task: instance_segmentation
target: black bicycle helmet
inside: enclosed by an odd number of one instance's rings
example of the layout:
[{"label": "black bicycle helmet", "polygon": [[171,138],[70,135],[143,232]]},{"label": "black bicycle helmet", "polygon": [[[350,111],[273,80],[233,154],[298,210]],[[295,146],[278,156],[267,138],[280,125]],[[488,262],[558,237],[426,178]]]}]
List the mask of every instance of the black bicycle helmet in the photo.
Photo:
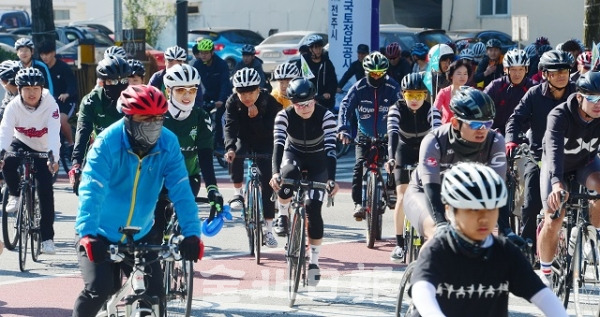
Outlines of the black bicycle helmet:
[{"label": "black bicycle helmet", "polygon": [[576,83],[576,87],[578,92],[589,95],[600,95],[600,72],[596,71],[589,71],[584,74],[580,76]]},{"label": "black bicycle helmet", "polygon": [[15,82],[18,87],[29,86],[45,86],[45,80],[44,76],[41,71],[36,68],[30,67],[19,70],[15,78]]},{"label": "black bicycle helmet", "polygon": [[312,47],[316,45],[319,46],[324,46],[324,42],[323,37],[317,34],[312,34],[314,35],[311,35],[305,40],[304,45],[307,45],[308,47]]},{"label": "black bicycle helmet", "polygon": [[11,60],[7,60],[0,63],[0,79],[7,81],[8,81],[9,84],[15,85],[15,77],[19,70],[20,70],[20,66],[19,62]]},{"label": "black bicycle helmet", "polygon": [[458,92],[451,98],[450,105],[450,109],[458,119],[469,120],[476,120],[480,121],[493,120],[495,116],[495,106],[493,101],[489,95],[477,89],[463,85]]},{"label": "black bicycle helmet", "polygon": [[130,66],[127,61],[119,57],[112,55],[110,55],[105,58],[99,62],[98,66],[96,67],[96,71],[98,78],[103,79],[115,79],[126,78],[132,75],[132,70]]},{"label": "black bicycle helmet", "polygon": [[416,73],[410,73],[403,77],[402,81],[401,82],[401,87],[402,91],[411,90],[427,90],[427,89],[423,81],[423,77],[422,73],[418,72],[414,72]]},{"label": "black bicycle helmet", "polygon": [[131,76],[137,75],[143,78],[145,74],[146,71],[144,66],[142,62],[138,60],[134,59],[130,59],[126,61],[129,65],[131,69]]},{"label": "black bicycle helmet", "polygon": [[250,44],[246,44],[242,46],[241,51],[242,55],[255,55],[256,51],[254,46]]},{"label": "black bicycle helmet", "polygon": [[538,69],[542,71],[555,70],[566,69],[570,69],[574,63],[573,56],[569,53],[564,51],[556,50],[551,50],[544,53],[541,57],[538,65]]},{"label": "black bicycle helmet", "polygon": [[291,80],[286,91],[288,99],[290,99],[293,103],[297,103],[307,101],[313,99],[316,93],[316,90],[314,86],[311,81],[305,78],[296,78]]},{"label": "black bicycle helmet", "polygon": [[502,45],[500,41],[497,39],[489,39],[486,44],[486,48],[497,48],[501,49]]}]

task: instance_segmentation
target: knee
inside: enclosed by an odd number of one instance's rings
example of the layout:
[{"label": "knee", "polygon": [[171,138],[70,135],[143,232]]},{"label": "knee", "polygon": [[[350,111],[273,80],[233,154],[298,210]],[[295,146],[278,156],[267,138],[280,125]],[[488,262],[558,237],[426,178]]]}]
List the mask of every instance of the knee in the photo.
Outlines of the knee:
[{"label": "knee", "polygon": [[324,225],[321,213],[322,201],[314,200],[310,200],[307,206],[306,205],[309,221],[308,232],[309,238],[314,239],[323,239]]},{"label": "knee", "polygon": [[278,197],[284,200],[290,199],[293,195],[293,189],[291,185],[283,185],[278,192]]}]

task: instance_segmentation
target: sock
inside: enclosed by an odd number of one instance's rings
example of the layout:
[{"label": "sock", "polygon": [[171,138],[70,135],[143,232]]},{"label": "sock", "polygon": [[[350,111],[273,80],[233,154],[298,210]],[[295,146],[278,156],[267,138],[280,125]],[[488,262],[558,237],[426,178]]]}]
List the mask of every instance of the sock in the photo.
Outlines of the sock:
[{"label": "sock", "polygon": [[273,221],[272,219],[270,220],[265,220],[266,224],[266,232],[272,232],[273,225]]},{"label": "sock", "polygon": [[397,246],[404,247],[405,243],[404,245],[404,239],[403,235],[396,235],[396,238]]},{"label": "sock", "polygon": [[243,190],[242,187],[238,188],[235,188],[234,186],[234,195],[238,195],[243,196],[242,191]]},{"label": "sock", "polygon": [[552,266],[552,262],[544,262],[540,261],[540,269],[543,274],[548,275],[552,273],[551,266]]},{"label": "sock", "polygon": [[277,203],[280,217],[281,216],[288,216],[289,214],[289,212],[290,202],[289,202],[285,204],[281,203],[278,201]]},{"label": "sock", "polygon": [[311,245],[310,247],[311,253],[310,251],[310,256],[309,263],[312,264],[318,265],[319,257],[320,250],[321,246],[315,246]]}]

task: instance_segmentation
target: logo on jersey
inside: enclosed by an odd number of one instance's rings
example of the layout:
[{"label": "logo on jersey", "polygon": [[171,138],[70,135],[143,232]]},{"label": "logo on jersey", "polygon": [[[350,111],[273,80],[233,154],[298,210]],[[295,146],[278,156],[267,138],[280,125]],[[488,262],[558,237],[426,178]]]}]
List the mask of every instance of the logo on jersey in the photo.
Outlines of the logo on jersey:
[{"label": "logo on jersey", "polygon": [[192,139],[193,140],[195,141],[197,136],[197,126],[194,126],[191,130],[189,134],[189,135]]},{"label": "logo on jersey", "polygon": [[497,168],[506,165],[506,154],[503,152],[497,152],[490,160],[489,162],[489,166],[493,168]]},{"label": "logo on jersey", "polygon": [[371,118],[371,114],[362,114],[360,117],[361,120],[366,120],[370,118]]},{"label": "logo on jersey", "polygon": [[585,141],[581,138],[576,139],[577,145],[572,147],[572,148],[567,150],[566,147],[569,140],[568,138],[565,138],[564,141],[565,148],[564,153],[567,154],[576,154],[580,152],[582,151],[580,150],[587,150],[588,152],[592,152],[598,145],[598,138],[594,138],[592,139],[588,142]]},{"label": "logo on jersey", "polygon": [[437,167],[438,165],[438,161],[434,157],[430,157],[426,159],[425,162],[426,165],[432,167]]},{"label": "logo on jersey", "polygon": [[204,122],[205,122],[208,129],[212,132],[213,129],[212,124],[210,117],[206,117],[204,120]]},{"label": "logo on jersey", "polygon": [[46,134],[47,134],[48,130],[48,128],[44,128],[40,130],[38,130],[35,128],[31,128],[27,129],[23,127],[14,127],[17,132],[21,133],[26,136],[32,138],[37,138],[41,137]]},{"label": "logo on jersey", "polygon": [[52,114],[52,118],[57,119],[59,118],[59,113],[57,108]]},{"label": "logo on jersey", "polygon": [[449,299],[458,299],[491,298],[498,297],[509,293],[508,283],[500,283],[496,288],[492,285],[484,286],[486,285],[479,284],[476,286],[472,284],[466,287],[464,286],[457,287],[449,283],[438,283],[436,290],[436,295],[442,297],[446,297]]}]

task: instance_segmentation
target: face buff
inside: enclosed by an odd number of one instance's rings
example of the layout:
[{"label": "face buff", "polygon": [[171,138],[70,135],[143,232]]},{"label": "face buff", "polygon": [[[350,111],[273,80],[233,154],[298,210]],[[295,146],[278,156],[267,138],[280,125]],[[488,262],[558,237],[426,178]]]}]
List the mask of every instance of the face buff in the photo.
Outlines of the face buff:
[{"label": "face buff", "polygon": [[122,91],[126,89],[128,86],[128,84],[119,84],[115,85],[106,85],[102,88],[104,88],[104,92],[107,97],[113,101],[114,101],[118,100],[120,96]]},{"label": "face buff", "polygon": [[137,122],[132,120],[129,116],[125,116],[125,126],[134,152],[142,156],[148,153],[154,146],[156,144],[161,132],[163,125],[163,120],[147,122]]}]

